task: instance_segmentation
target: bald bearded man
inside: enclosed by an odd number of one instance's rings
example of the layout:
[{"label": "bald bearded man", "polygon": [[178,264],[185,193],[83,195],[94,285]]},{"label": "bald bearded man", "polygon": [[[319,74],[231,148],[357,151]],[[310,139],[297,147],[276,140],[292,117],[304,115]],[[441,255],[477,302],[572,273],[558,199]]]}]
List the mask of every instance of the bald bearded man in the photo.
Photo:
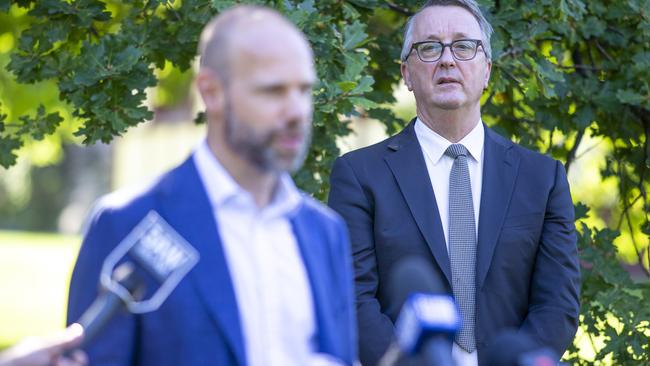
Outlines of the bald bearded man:
[{"label": "bald bearded man", "polygon": [[127,197],[119,193],[103,200],[85,237],[71,281],[68,320],[75,321],[96,297],[99,269],[105,257],[149,211],[155,210],[200,253],[201,259],[158,311],[143,315],[124,314],[116,318],[86,349],[91,365],[141,365],[146,366],[187,365],[273,365],[352,364],[356,359],[356,337],[349,242],[344,223],[335,213],[297,190],[288,174],[301,166],[309,144],[312,116],[312,86],[316,78],[312,52],[305,37],[296,27],[274,11],[262,7],[240,6],[224,12],[206,26],[202,34],[199,49],[201,62],[196,84],[206,106],[207,138],[184,163],[161,177],[144,191]]}]

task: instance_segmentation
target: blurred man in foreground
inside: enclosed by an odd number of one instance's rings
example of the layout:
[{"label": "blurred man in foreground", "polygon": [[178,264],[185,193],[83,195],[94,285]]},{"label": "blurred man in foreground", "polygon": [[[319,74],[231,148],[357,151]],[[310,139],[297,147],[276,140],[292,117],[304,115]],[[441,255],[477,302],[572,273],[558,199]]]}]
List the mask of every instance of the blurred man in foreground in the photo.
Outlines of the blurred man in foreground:
[{"label": "blurred man in foreground", "polygon": [[158,310],[146,315],[122,315],[112,322],[86,349],[92,366],[111,365],[260,365],[352,364],[356,358],[351,262],[347,232],[341,219],[327,208],[299,192],[288,174],[300,167],[309,145],[312,113],[312,86],[316,78],[312,52],[303,34],[275,11],[260,7],[240,6],[224,12],[208,24],[202,33],[199,48],[201,63],[196,82],[206,107],[207,137],[188,160],[141,192],[130,196],[114,195],[104,200],[84,240],[72,279],[68,320],[75,321],[96,296],[99,268],[107,255],[150,210],[155,210],[201,254],[200,261]]}]

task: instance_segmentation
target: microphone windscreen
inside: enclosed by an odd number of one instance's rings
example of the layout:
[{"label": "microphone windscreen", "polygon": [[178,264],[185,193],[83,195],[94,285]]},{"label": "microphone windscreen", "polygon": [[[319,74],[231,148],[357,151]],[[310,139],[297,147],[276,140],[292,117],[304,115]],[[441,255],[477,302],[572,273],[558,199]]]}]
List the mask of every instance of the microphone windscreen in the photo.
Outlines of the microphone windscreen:
[{"label": "microphone windscreen", "polygon": [[416,293],[446,294],[445,287],[441,278],[436,273],[429,262],[422,258],[413,256],[401,260],[395,264],[390,277],[388,288],[388,292],[390,296],[401,309],[410,294]]},{"label": "microphone windscreen", "polygon": [[495,337],[486,350],[486,354],[487,366],[519,366],[519,360],[522,355],[536,350],[539,347],[529,337],[524,334],[516,332],[515,330],[506,330]]}]

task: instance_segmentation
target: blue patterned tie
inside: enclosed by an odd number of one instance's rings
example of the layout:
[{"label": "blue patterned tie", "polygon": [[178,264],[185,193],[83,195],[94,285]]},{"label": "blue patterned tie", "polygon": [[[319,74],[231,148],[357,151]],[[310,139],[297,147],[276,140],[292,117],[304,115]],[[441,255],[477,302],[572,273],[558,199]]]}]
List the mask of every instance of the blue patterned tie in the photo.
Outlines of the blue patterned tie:
[{"label": "blue patterned tie", "polygon": [[474,329],[475,329],[475,295],[476,241],[475,222],[471,186],[468,165],[468,150],[461,144],[451,144],[444,153],[454,159],[449,178],[449,225],[448,248],[452,273],[452,289],[463,319],[463,324],[455,339],[456,343],[467,352],[473,352],[476,348]]}]

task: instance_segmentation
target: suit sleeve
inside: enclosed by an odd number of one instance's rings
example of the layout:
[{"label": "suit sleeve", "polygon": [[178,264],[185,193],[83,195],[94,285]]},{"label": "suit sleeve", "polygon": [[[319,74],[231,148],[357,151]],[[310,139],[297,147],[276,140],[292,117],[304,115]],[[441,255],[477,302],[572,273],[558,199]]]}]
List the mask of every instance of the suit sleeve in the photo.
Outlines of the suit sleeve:
[{"label": "suit sleeve", "polygon": [[350,252],[350,245],[348,232],[343,221],[337,218],[338,234],[338,245],[334,247],[336,251],[333,256],[339,259],[337,265],[332,271],[338,275],[338,287],[344,295],[343,300],[342,312],[340,315],[343,322],[344,334],[348,335],[349,342],[344,346],[348,347],[345,351],[346,357],[344,357],[346,364],[353,365],[358,359],[357,344],[358,340],[357,333],[353,282],[352,267],[352,258]]},{"label": "suit sleeve", "polygon": [[550,346],[561,356],[573,340],[578,325],[579,313],[579,298],[580,276],[579,263],[577,251],[577,240],[574,219],[574,208],[571,198],[565,170],[560,163],[556,161],[555,182],[548,199],[541,236],[532,277],[528,315],[521,326],[520,330],[530,335],[542,345]]},{"label": "suit sleeve", "polygon": [[[83,241],[73,272],[70,285],[67,313],[67,324],[77,322],[81,316],[98,296],[99,278],[102,265],[105,258],[112,249],[119,243],[109,222],[111,217],[100,210],[93,219]],[[113,317],[99,333],[82,348],[88,355],[90,365],[97,366],[127,366],[133,364],[135,337],[135,316],[123,312]]]},{"label": "suit sleeve", "polygon": [[341,157],[335,161],[330,178],[331,187],[328,204],[343,217],[347,224],[350,234],[355,280],[356,304],[359,344],[359,354],[361,362],[365,365],[375,365],[385,352],[393,338],[394,329],[392,321],[381,310],[380,305],[376,296],[378,287],[378,276],[373,233],[374,227],[373,221],[374,205],[371,198],[365,193],[352,168],[345,158]]}]

